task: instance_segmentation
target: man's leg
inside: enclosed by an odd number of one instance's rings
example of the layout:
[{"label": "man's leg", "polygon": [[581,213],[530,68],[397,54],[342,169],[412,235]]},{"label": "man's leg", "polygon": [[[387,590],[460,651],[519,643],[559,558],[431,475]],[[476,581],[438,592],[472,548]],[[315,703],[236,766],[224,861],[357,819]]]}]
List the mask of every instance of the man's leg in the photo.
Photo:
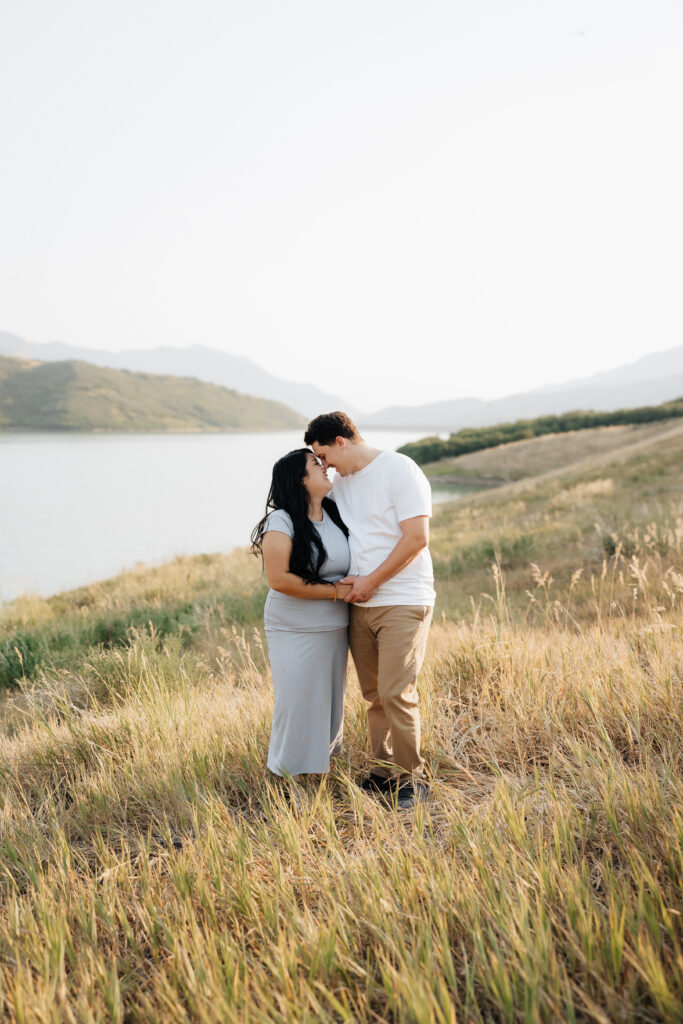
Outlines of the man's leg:
[{"label": "man's leg", "polygon": [[[369,703],[368,714],[368,729],[371,752],[374,759],[380,761],[392,761],[392,754],[390,742],[390,723],[382,706],[378,690],[378,643],[373,627],[374,613],[384,609],[367,608],[350,605],[349,645],[363,697]],[[385,769],[379,768],[376,774],[386,774]]]},{"label": "man's leg", "polygon": [[424,659],[433,609],[428,606],[396,606],[368,609],[380,614],[375,616],[374,623],[378,654],[377,693],[385,717],[390,725],[390,758],[404,774],[419,776],[423,773],[423,760],[420,754],[421,731],[417,689],[417,678]]}]

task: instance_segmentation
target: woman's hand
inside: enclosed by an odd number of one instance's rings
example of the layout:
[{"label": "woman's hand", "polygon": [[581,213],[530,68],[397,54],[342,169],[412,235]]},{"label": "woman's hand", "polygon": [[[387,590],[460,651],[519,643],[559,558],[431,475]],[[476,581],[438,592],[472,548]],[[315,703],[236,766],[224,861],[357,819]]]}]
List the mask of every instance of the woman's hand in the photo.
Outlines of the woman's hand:
[{"label": "woman's hand", "polygon": [[351,584],[347,584],[339,582],[335,583],[336,598],[339,600],[344,601],[349,593],[351,592],[352,588]]}]

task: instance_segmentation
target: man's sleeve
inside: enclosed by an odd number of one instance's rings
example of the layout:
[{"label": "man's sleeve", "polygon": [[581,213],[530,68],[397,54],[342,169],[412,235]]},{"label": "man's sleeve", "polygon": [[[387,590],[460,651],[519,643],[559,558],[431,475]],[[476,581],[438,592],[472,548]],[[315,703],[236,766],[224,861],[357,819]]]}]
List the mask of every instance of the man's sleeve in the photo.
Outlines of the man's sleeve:
[{"label": "man's sleeve", "polygon": [[405,457],[392,475],[392,498],[399,522],[419,516],[432,516],[431,488],[429,482],[424,474],[412,459]]}]

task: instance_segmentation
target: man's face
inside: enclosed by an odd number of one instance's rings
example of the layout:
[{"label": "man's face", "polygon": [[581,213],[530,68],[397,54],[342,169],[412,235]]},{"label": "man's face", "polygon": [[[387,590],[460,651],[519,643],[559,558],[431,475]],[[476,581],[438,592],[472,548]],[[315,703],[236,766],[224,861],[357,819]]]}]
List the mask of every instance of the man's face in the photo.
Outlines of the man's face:
[{"label": "man's face", "polygon": [[346,453],[346,442],[344,438],[337,438],[333,444],[329,445],[321,445],[315,440],[311,446],[315,454],[320,460],[325,470],[331,468],[339,471],[344,475],[344,457]]}]

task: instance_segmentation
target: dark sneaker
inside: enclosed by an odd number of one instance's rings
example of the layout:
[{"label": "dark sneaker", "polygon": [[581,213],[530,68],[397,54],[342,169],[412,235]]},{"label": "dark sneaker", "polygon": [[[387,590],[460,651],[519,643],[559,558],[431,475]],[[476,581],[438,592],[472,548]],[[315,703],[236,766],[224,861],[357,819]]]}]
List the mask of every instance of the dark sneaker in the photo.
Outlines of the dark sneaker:
[{"label": "dark sneaker", "polygon": [[428,790],[424,782],[416,780],[407,782],[400,785],[397,792],[396,805],[398,810],[408,810],[413,808],[418,802],[422,802],[426,799]]},{"label": "dark sneaker", "polygon": [[361,789],[374,795],[383,795],[387,793],[389,786],[390,780],[384,776],[379,775],[375,773],[372,773],[359,783]]}]

